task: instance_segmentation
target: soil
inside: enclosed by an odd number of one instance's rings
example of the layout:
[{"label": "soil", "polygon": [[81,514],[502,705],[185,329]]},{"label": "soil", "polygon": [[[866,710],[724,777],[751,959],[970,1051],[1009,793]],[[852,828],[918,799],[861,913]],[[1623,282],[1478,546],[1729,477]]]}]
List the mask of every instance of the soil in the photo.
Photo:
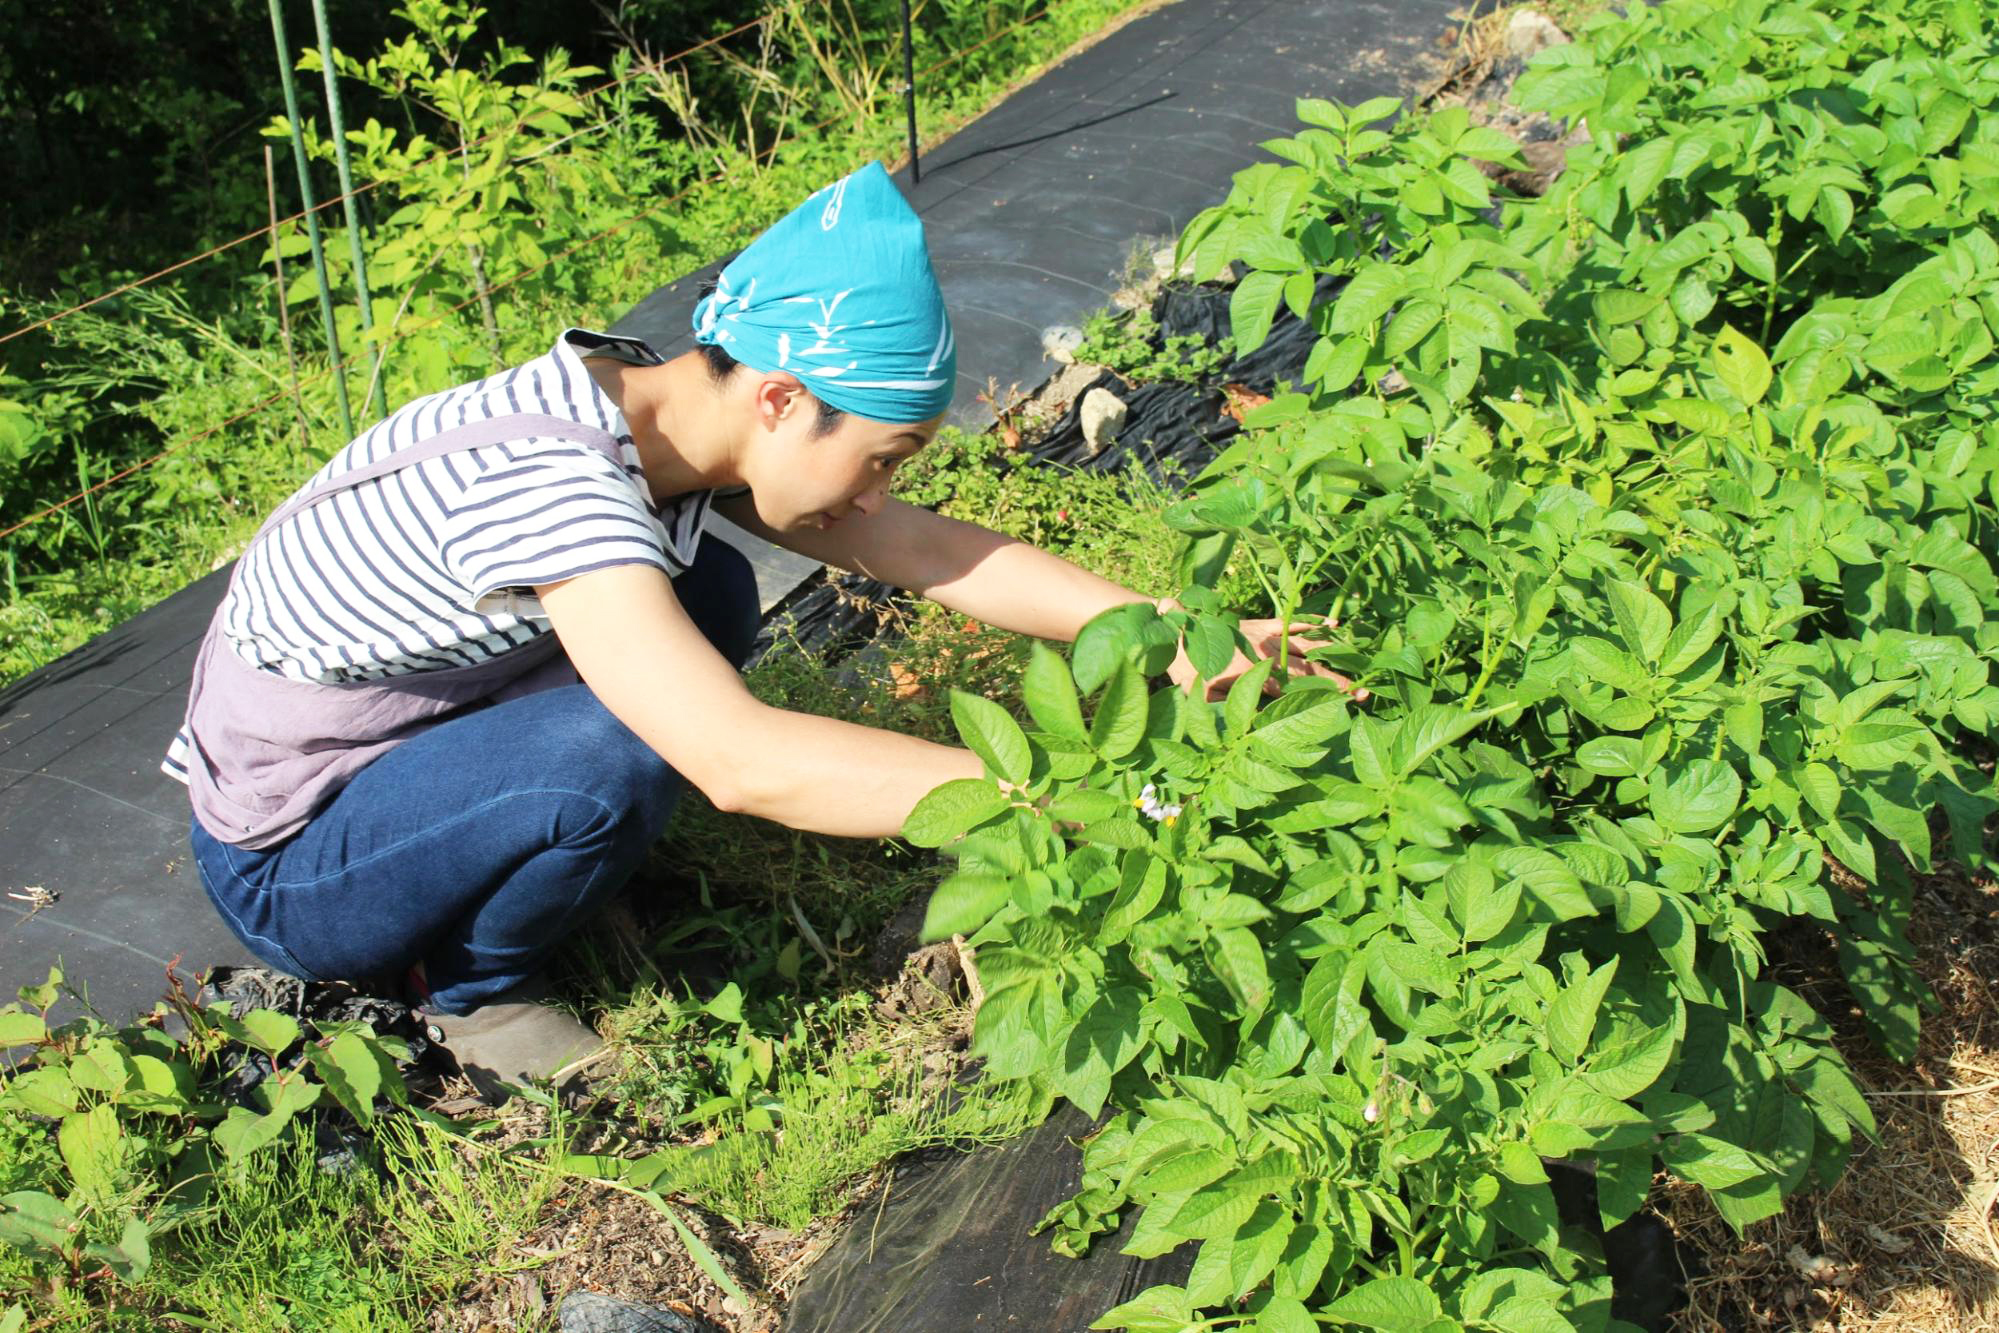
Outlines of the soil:
[{"label": "soil", "polygon": [[1999,883],[1949,868],[1918,878],[1912,929],[1919,969],[1937,996],[1938,1010],[1924,1021],[1917,1059],[1906,1069],[1880,1054],[1863,1028],[1826,939],[1792,938],[1773,950],[1771,976],[1804,996],[1828,1017],[1878,1119],[1880,1140],[1858,1151],[1842,1180],[1829,1191],[1794,1198],[1784,1212],[1735,1237],[1698,1189],[1673,1182],[1656,1189],[1651,1204],[1671,1225],[1696,1266],[1674,1328],[1691,1333],[1785,1330],[1856,1333],[1990,1333],[1999,1329],[1999,1239],[1992,1213],[1999,1191]]},{"label": "soil", "polygon": [[[456,1296],[453,1305],[434,1310],[429,1327],[439,1333],[465,1333],[555,1327],[562,1296],[577,1289],[602,1292],[680,1314],[735,1333],[776,1329],[776,1313],[768,1306],[744,1307],[725,1294],[692,1260],[669,1223],[645,1201],[581,1184],[556,1200],[542,1226],[516,1246],[511,1258],[519,1270],[487,1272]],[[681,1210],[689,1226],[722,1259],[740,1285],[761,1266],[725,1225],[692,1209]]]}]

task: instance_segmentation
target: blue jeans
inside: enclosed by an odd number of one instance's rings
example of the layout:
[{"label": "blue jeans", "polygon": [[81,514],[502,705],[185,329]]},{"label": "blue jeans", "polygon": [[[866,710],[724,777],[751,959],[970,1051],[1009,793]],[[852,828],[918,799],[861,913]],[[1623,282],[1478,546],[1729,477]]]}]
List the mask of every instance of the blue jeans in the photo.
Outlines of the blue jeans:
[{"label": "blue jeans", "polygon": [[[533,694],[455,716],[391,750],[364,768],[297,834],[276,848],[254,851],[219,842],[195,821],[191,840],[204,888],[242,945],[270,966],[308,980],[396,977],[423,962],[432,1009],[465,1013],[523,982],[632,875],[665,827],[684,783],[678,774],[580,684]],[[679,601],[715,647],[740,669],[751,649],[760,616],[755,576],[745,557],[717,538],[707,538],[691,567],[673,582]]]}]

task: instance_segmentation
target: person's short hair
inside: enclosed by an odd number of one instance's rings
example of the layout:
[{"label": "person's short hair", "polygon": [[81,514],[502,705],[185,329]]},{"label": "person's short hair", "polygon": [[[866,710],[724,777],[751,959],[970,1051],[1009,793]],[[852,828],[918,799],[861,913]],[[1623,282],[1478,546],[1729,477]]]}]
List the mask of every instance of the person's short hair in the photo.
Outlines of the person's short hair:
[{"label": "person's short hair", "polygon": [[[741,364],[717,343],[696,344],[711,379],[718,384],[725,382]],[[825,437],[837,430],[846,416],[844,410],[832,406],[808,390],[817,411],[811,434],[813,438]],[[710,278],[701,285],[697,296],[704,299],[717,289],[716,279]]]}]

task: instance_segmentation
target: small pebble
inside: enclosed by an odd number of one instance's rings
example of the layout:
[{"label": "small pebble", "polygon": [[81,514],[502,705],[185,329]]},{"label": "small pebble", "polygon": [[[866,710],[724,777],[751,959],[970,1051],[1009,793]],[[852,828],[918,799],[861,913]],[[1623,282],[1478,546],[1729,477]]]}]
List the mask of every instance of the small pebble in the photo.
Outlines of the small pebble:
[{"label": "small pebble", "polygon": [[1075,351],[1083,343],[1084,335],[1081,329],[1075,326],[1058,324],[1042,329],[1041,342],[1046,355],[1061,364],[1073,364],[1075,360]]}]

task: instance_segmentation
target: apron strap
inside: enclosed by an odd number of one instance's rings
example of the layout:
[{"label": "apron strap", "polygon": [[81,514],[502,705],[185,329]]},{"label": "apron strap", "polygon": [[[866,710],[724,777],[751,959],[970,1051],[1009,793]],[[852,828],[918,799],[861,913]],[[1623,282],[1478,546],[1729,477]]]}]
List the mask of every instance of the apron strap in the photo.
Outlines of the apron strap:
[{"label": "apron strap", "polygon": [[250,546],[287,519],[338,494],[398,470],[447,454],[487,445],[507,443],[535,437],[559,439],[591,446],[620,468],[624,465],[616,437],[600,428],[575,421],[540,414],[510,413],[450,428],[420,442],[395,451],[378,460],[350,470],[309,490],[294,495],[260,527]]}]

